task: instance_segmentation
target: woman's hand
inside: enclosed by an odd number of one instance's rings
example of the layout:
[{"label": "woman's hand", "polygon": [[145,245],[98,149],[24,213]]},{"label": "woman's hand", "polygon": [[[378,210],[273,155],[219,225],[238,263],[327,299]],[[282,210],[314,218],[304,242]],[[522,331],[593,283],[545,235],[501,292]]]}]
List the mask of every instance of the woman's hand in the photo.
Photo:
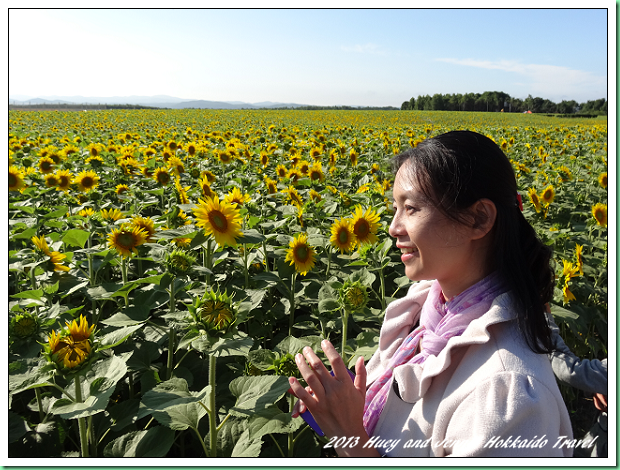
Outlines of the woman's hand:
[{"label": "woman's hand", "polygon": [[334,376],[329,373],[321,361],[309,346],[303,349],[303,355],[297,354],[295,358],[298,368],[309,386],[304,389],[295,377],[289,378],[292,393],[301,400],[295,407],[293,411],[293,417],[302,412],[307,408],[312,414],[317,423],[326,435],[330,437],[359,437],[358,443],[346,449],[335,449],[340,456],[379,456],[378,452],[372,447],[364,449],[363,445],[368,441],[368,436],[363,426],[363,414],[366,390],[366,372],[363,358],[359,358],[356,364],[356,376],[353,382],[341,357],[329,341],[325,340],[320,344],[331,365]]}]

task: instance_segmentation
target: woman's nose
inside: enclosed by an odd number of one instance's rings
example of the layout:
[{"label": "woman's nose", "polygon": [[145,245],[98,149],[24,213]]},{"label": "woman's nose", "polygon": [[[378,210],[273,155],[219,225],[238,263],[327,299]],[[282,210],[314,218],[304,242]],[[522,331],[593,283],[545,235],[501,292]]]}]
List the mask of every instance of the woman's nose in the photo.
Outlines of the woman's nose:
[{"label": "woman's nose", "polygon": [[389,227],[389,232],[390,236],[396,238],[401,234],[402,230],[402,226],[397,215],[395,215]]}]

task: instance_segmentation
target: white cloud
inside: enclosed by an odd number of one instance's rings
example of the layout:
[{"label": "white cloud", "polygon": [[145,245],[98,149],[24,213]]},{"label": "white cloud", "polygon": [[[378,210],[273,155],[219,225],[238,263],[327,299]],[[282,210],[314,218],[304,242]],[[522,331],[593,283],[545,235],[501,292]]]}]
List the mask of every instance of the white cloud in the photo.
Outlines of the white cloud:
[{"label": "white cloud", "polygon": [[579,99],[579,95],[585,94],[590,95],[596,90],[603,97],[607,97],[607,77],[596,75],[590,72],[572,69],[568,67],[542,64],[525,64],[512,60],[493,61],[469,59],[437,58],[436,61],[492,70],[498,70],[521,75],[529,79],[526,86],[530,88],[533,95],[539,95],[544,98],[553,99],[554,96],[574,96],[574,99]]},{"label": "white cloud", "polygon": [[351,52],[364,54],[379,55],[388,55],[388,52],[377,45],[372,43],[368,43],[363,45],[357,44],[353,46],[341,46],[341,50],[347,52]]}]

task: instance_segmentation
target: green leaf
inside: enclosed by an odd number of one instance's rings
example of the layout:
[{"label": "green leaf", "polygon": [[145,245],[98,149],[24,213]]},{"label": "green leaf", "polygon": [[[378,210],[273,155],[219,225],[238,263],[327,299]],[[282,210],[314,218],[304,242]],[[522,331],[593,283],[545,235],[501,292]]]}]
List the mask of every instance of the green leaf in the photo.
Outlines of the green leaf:
[{"label": "green leaf", "polygon": [[198,351],[217,357],[236,356],[246,356],[252,347],[254,342],[252,338],[247,336],[245,333],[239,332],[237,335],[230,337],[215,338],[207,335],[199,337],[191,343],[192,347]]},{"label": "green leaf", "polygon": [[258,439],[267,434],[274,433],[280,433],[282,434],[291,433],[299,429],[304,422],[302,417],[292,418],[290,413],[281,411],[278,407],[274,405],[267,408],[258,414],[250,418],[248,424],[249,438],[252,440]]},{"label": "green leaf", "polygon": [[566,319],[576,320],[580,318],[578,314],[552,303],[550,305],[551,314],[555,317]]},{"label": "green leaf", "polygon": [[261,439],[249,439],[249,430],[245,430],[237,442],[232,452],[231,457],[258,457],[260,454],[262,443]]},{"label": "green leaf", "polygon": [[[125,361],[118,356],[113,356],[100,362],[95,363],[89,371],[85,374],[84,381],[81,385],[83,397],[83,402],[73,402],[63,399],[57,401],[52,408],[52,413],[60,416],[65,419],[74,419],[91,416],[101,412],[105,410],[117,383],[127,372],[127,367]],[[71,394],[75,397],[75,384],[73,381],[69,388]]]},{"label": "green leaf", "polygon": [[57,292],[59,288],[59,284],[58,280],[55,284],[47,286],[43,288],[44,292],[49,295],[53,294]]},{"label": "green leaf", "polygon": [[16,441],[27,433],[31,429],[23,418],[17,414],[9,410],[8,415],[9,420],[8,439],[8,444]]},{"label": "green leaf", "polygon": [[286,377],[282,376],[242,376],[232,381],[229,386],[230,390],[237,399],[235,406],[229,410],[230,414],[241,417],[250,416],[264,410],[268,407],[274,404],[285,395],[290,386]]},{"label": "green leaf", "polygon": [[29,363],[25,361],[18,361],[10,364],[8,383],[10,394],[16,394],[28,389],[40,387],[48,385],[53,375],[52,365],[42,365],[38,363]]},{"label": "green leaf", "polygon": [[323,314],[332,312],[336,310],[340,309],[341,306],[339,301],[334,298],[326,298],[328,299],[323,299],[319,301],[318,307],[319,309],[319,313]]},{"label": "green leaf", "polygon": [[70,229],[63,235],[62,240],[66,245],[71,246],[77,246],[83,249],[90,236],[90,233],[86,231],[77,229]]},{"label": "green leaf", "polygon": [[170,449],[174,441],[175,432],[167,427],[157,426],[144,431],[135,431],[124,435],[114,440],[107,445],[104,450],[104,457],[165,457]]},{"label": "green leaf", "polygon": [[10,297],[21,299],[28,299],[41,300],[41,299],[44,294],[43,290],[41,289],[37,289],[35,290],[31,290],[25,291],[15,294],[14,294]]},{"label": "green leaf", "polygon": [[194,227],[186,226],[188,227],[183,227],[176,229],[166,230],[156,233],[157,239],[163,239],[186,238],[190,238],[195,237],[198,232]]},{"label": "green leaf", "polygon": [[237,239],[237,243],[244,244],[258,244],[263,242],[266,238],[259,232],[255,229],[244,230],[241,238]]},{"label": "green leaf", "polygon": [[68,207],[66,206],[58,206],[58,209],[57,209],[46,214],[42,217],[45,219],[57,218],[66,215],[68,211]]},{"label": "green leaf", "polygon": [[142,323],[140,324],[126,327],[118,329],[112,332],[107,334],[99,339],[99,347],[97,348],[99,351],[115,347],[124,342],[135,331],[142,327]]},{"label": "green leaf", "polygon": [[198,393],[189,391],[186,379],[174,378],[161,383],[144,394],[142,404],[146,407],[139,412],[138,418],[151,414],[162,424],[174,430],[183,430],[189,427],[197,430],[199,421],[208,412],[199,402],[208,403],[211,390],[210,384]]},{"label": "green leaf", "polygon": [[13,240],[14,239],[30,239],[37,234],[37,229],[36,227],[32,227],[28,229],[27,229],[20,233],[12,235]]}]

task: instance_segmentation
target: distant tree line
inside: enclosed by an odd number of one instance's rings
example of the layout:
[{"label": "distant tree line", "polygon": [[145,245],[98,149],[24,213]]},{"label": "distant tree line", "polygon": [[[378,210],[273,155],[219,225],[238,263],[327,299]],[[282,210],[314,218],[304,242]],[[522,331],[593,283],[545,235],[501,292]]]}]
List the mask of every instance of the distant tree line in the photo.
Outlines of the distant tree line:
[{"label": "distant tree line", "polygon": [[9,103],[9,109],[22,109],[43,110],[48,109],[52,110],[56,109],[58,110],[62,109],[73,110],[101,110],[124,109],[160,109],[162,108],[133,104],[100,104],[84,103],[80,104],[74,103],[29,103],[13,104]]},{"label": "distant tree line", "polygon": [[504,92],[488,91],[483,93],[449,94],[420,95],[402,103],[401,110],[435,110],[460,111],[513,112],[524,112],[556,114],[586,114],[607,115],[607,100],[603,98],[578,104],[575,100],[564,100],[559,103],[555,103],[549,100],[529,95],[524,99],[514,98]]}]

